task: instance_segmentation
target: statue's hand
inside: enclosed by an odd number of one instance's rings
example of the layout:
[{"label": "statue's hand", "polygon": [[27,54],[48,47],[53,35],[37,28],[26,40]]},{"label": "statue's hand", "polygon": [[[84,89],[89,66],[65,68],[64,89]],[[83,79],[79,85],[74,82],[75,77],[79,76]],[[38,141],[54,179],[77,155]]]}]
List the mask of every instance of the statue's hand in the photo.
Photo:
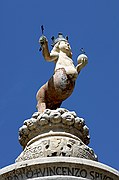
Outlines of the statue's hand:
[{"label": "statue's hand", "polygon": [[77,59],[78,65],[77,64],[76,68],[78,72],[78,74],[81,70],[81,69],[85,67],[88,62],[88,57],[84,54],[80,54],[82,55],[79,55]]},{"label": "statue's hand", "polygon": [[42,46],[48,42],[47,38],[43,35],[42,35],[39,40],[40,45]]},{"label": "statue's hand", "polygon": [[78,64],[81,64],[85,66],[88,62],[88,57],[84,54],[82,54],[78,56],[77,60]]},{"label": "statue's hand", "polygon": [[88,62],[89,61],[85,58],[81,58],[83,59],[78,60],[78,64],[81,65],[82,69],[85,65],[86,67],[86,65]]}]

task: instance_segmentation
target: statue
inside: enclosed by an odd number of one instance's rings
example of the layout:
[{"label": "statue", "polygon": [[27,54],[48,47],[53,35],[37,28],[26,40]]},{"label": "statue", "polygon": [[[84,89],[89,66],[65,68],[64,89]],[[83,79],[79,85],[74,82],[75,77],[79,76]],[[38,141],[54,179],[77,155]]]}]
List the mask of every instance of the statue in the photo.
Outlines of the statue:
[{"label": "statue", "polygon": [[37,158],[50,157],[72,157],[83,158],[92,160],[97,161],[97,157],[92,149],[88,145],[90,141],[89,129],[86,125],[84,119],[77,116],[78,115],[74,111],[70,111],[64,108],[60,108],[61,103],[72,94],[75,84],[77,77],[81,70],[87,63],[88,57],[84,54],[79,55],[77,59],[79,65],[75,66],[72,59],[72,55],[71,48],[68,42],[68,37],[64,38],[62,34],[58,33],[58,38],[52,38],[53,42],[53,49],[49,53],[48,47],[48,43],[47,38],[43,35],[41,36],[39,41],[41,46],[42,53],[45,59],[50,62],[50,61],[55,63],[54,73],[50,79],[40,88],[36,95],[37,101],[37,106],[38,112],[35,112],[30,119],[25,120],[23,126],[19,130],[19,141],[22,146],[24,150],[16,160],[18,162]]},{"label": "statue", "polygon": [[53,42],[52,47],[53,45],[53,48],[50,53],[48,47],[48,42],[47,38],[43,35],[40,37],[39,42],[41,46],[42,53],[44,57],[45,60],[49,62],[53,61],[55,63],[55,67],[53,76],[41,87],[37,93],[36,97],[37,101],[37,106],[38,112],[44,112],[45,109],[55,109],[59,108],[62,102],[63,101],[69,97],[72,93],[75,85],[75,82],[81,70],[87,63],[88,59],[86,55],[84,54],[79,55],[77,59],[78,64],[75,68],[75,66],[72,59],[72,54],[70,45],[68,42],[68,37],[64,38],[62,34],[63,33],[59,33],[57,38],[52,37]]}]

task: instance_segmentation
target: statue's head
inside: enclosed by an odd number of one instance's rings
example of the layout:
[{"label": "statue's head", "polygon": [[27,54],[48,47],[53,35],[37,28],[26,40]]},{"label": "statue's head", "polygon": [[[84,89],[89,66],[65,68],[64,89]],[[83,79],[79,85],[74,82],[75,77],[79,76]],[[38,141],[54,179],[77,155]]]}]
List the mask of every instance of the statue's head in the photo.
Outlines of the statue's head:
[{"label": "statue's head", "polygon": [[61,41],[68,42],[68,36],[67,36],[64,38],[62,34],[63,33],[58,33],[58,37],[56,39],[54,36],[50,39],[52,39],[52,45],[51,43],[52,47],[56,46],[54,45]]},{"label": "statue's head", "polygon": [[60,52],[61,51],[66,53],[66,54],[71,56],[72,54],[70,45],[68,41],[68,39],[67,35],[65,39],[62,34],[63,33],[59,33],[58,36],[58,38],[54,39],[56,38],[52,37],[53,42],[52,47],[53,45],[53,51]]}]

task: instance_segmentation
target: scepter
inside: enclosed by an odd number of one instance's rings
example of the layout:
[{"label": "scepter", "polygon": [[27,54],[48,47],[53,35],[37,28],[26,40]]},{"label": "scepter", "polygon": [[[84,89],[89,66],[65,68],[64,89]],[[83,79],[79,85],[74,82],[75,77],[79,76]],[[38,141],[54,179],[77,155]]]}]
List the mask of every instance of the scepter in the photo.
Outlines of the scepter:
[{"label": "scepter", "polygon": [[[44,36],[44,28],[42,24],[41,28],[42,36]],[[43,50],[42,49],[42,47],[40,47],[39,51]]]},{"label": "scepter", "polygon": [[44,29],[43,25],[41,26],[42,36],[44,33]]}]

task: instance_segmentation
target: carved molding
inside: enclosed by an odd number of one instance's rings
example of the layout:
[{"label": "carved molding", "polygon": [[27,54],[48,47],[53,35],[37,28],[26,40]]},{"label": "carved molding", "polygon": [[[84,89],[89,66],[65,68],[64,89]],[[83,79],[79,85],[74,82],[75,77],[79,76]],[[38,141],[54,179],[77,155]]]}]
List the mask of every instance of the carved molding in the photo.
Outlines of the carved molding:
[{"label": "carved molding", "polygon": [[67,109],[61,108],[59,108],[55,110],[46,109],[42,114],[38,112],[35,112],[30,119],[25,120],[23,125],[19,130],[19,141],[20,143],[23,147],[24,148],[31,139],[41,134],[46,133],[50,131],[57,132],[65,132],[70,133],[78,137],[82,140],[84,144],[88,145],[90,140],[89,132],[89,128],[85,125],[85,120],[82,118],[78,117],[74,111],[68,111]]},{"label": "carved molding", "polygon": [[16,162],[28,160],[37,158],[42,157],[51,157],[58,156],[73,157],[77,157],[94,160],[97,160],[97,156],[94,153],[93,149],[90,148],[86,145],[78,138],[68,133],[62,132],[60,133],[50,132],[43,135],[39,135],[39,136],[34,138],[30,141],[29,142],[22,153],[21,154],[17,159]]}]

